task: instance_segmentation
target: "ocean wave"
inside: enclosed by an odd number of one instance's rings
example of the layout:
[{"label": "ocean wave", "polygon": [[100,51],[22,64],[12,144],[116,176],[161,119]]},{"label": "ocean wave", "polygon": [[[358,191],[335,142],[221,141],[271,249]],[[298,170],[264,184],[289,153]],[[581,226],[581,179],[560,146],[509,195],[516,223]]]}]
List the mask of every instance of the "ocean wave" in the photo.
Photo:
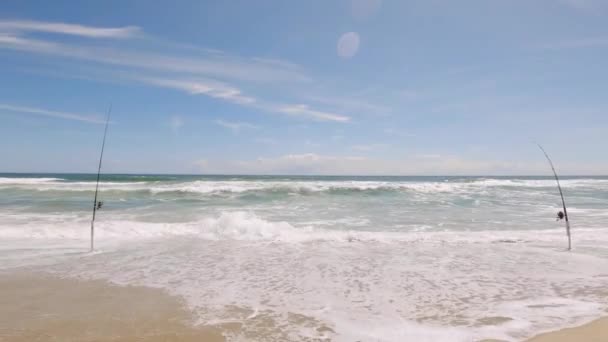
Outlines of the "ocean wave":
[{"label": "ocean wave", "polygon": [[[137,181],[127,182],[101,181],[99,191],[144,192],[152,194],[188,193],[193,194],[236,194],[261,192],[270,193],[303,194],[328,193],[334,194],[360,192],[393,192],[397,191],[427,193],[473,192],[501,188],[555,188],[555,181],[550,179],[502,179],[482,178],[473,180],[431,181],[278,181],[245,180],[221,181],[204,180],[184,181]],[[57,178],[0,178],[0,188],[13,188],[21,190],[38,191],[91,192],[95,190],[95,182],[86,181],[72,182]],[[576,189],[581,188],[608,189],[608,179],[590,179],[566,179],[561,181],[562,187]]]},{"label": "ocean wave", "polygon": [[[516,178],[512,179],[480,179],[473,182],[483,186],[494,187],[528,187],[532,188],[539,187],[555,187],[557,182],[553,179],[519,179]],[[580,178],[575,179],[564,179],[560,180],[561,187],[569,187],[573,188],[580,187],[590,187],[600,185],[608,186],[608,179]]]},{"label": "ocean wave", "polygon": [[[0,217],[0,270],[26,267],[78,278],[101,279],[124,285],[139,285],[160,288],[183,299],[200,323],[237,322],[255,337],[258,329],[267,329],[256,316],[274,320],[288,337],[279,340],[331,339],[335,341],[376,340],[391,341],[416,340],[522,340],[536,332],[577,324],[602,314],[608,304],[602,293],[607,284],[608,231],[604,215],[607,179],[565,179],[563,187],[579,190],[569,192],[574,249],[567,254],[564,224],[553,220],[559,201],[553,179],[464,178],[408,180],[365,179],[353,180],[250,178],[192,178],[167,181],[132,179],[124,182],[109,178],[101,184],[105,205],[95,222],[96,252],[88,253],[92,195],[95,183],[84,177],[65,177],[69,180],[45,180],[0,185],[3,204]],[[330,329],[316,329],[317,325],[299,324],[301,317],[308,317]],[[235,305],[252,311],[239,318],[234,312]],[[255,196],[273,199],[266,204]],[[437,329],[455,325],[459,328]],[[296,194],[303,197],[281,197]]]},{"label": "ocean wave", "polygon": [[23,185],[42,184],[62,181],[65,179],[59,178],[22,178],[4,177],[0,177],[0,185]]},{"label": "ocean wave", "polygon": [[[64,276],[89,279],[101,279],[121,285],[137,285],[163,289],[182,298],[201,323],[237,322],[250,332],[257,332],[261,325],[253,313],[272,319],[292,337],[282,340],[306,340],[318,325],[300,324],[301,318],[309,317],[331,328],[330,340],[339,341],[366,341],[442,340],[467,341],[488,339],[521,340],[538,331],[554,329],[588,320],[600,315],[606,309],[606,297],[601,295],[608,281],[605,276],[606,260],[584,254],[583,237],[594,237],[594,246],[600,246],[607,234],[577,229],[578,248],[570,253],[563,252],[563,232],[445,232],[418,234],[375,232],[336,232],[295,226],[287,222],[274,222],[247,212],[225,212],[186,224],[158,225],[125,221],[99,221],[97,231],[98,253],[87,253],[88,225],[57,225],[54,230],[79,229],[83,240],[67,243],[67,239],[48,240],[24,239],[31,246],[38,242],[45,247],[38,250],[20,252],[14,262],[24,262],[21,256],[39,253],[40,269]],[[54,252],[47,248],[57,240],[62,247]],[[244,308],[247,313],[240,318],[236,308]],[[455,325],[459,328],[441,329],[436,326],[450,327]],[[0,266],[6,264],[0,252]],[[79,245],[82,253],[73,253]],[[458,312],[458,320],[454,321],[454,312]],[[5,238],[13,247],[17,244]]]},{"label": "ocean wave", "polygon": [[[327,228],[323,225],[312,222],[295,225],[289,222],[268,220],[252,212],[244,211],[224,211],[214,215],[207,215],[191,221],[167,223],[137,221],[124,217],[107,220],[96,220],[96,237],[100,240],[107,239],[113,241],[152,239],[174,237],[192,237],[208,240],[266,241],[285,242],[327,241],[348,242],[415,242],[448,243],[521,242],[530,241],[531,237],[536,241],[556,241],[561,243],[563,239],[563,230],[473,231],[429,231],[425,225],[420,225],[419,229],[412,225],[408,231],[397,232],[393,231],[367,231],[336,229]],[[90,219],[89,215],[66,214],[32,214],[8,217],[0,222],[0,239],[33,239],[40,240],[67,239],[88,240],[89,236]],[[591,238],[608,241],[608,229],[577,227],[577,239]]]},{"label": "ocean wave", "polygon": [[[267,240],[298,241],[320,237],[311,233],[315,230],[310,227],[301,227],[297,228],[286,222],[274,222],[266,220],[252,213],[240,211],[228,211],[215,216],[203,217],[196,221],[181,223],[156,223],[126,220],[121,219],[105,221],[100,220],[96,222],[96,236],[100,239],[124,240],[184,236],[194,236],[205,239],[214,240]],[[73,215],[43,215],[37,214],[30,217],[20,216],[21,222],[8,222],[0,223],[0,237],[14,239],[88,239],[90,222],[86,219],[78,219]],[[22,222],[31,222],[26,225]]]}]

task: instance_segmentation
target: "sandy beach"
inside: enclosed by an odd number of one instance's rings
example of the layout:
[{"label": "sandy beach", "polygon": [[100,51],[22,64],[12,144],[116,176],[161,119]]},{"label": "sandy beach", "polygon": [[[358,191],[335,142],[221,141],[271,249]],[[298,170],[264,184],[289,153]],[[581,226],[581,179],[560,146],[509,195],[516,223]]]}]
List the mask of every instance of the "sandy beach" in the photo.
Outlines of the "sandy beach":
[{"label": "sandy beach", "polygon": [[101,281],[83,281],[30,274],[0,275],[0,328],[0,341],[111,341],[115,342],[130,341],[204,341],[208,342],[225,341],[217,330],[210,328],[193,328],[190,319],[190,313],[182,307],[179,300],[166,294],[160,290],[141,287],[127,287],[113,286]]},{"label": "sandy beach", "polygon": [[[3,318],[0,322],[0,341],[203,341],[208,342],[225,341],[223,334],[229,334],[239,329],[238,325],[226,324],[215,326],[196,326],[192,324],[192,313],[187,310],[179,298],[171,296],[161,290],[144,287],[129,286],[125,287],[113,285],[103,281],[80,280],[56,277],[42,274],[17,273],[0,275],[0,313]],[[528,341],[535,342],[605,341],[608,336],[608,318],[603,318],[580,327],[565,329],[540,335]],[[259,319],[259,325],[272,330],[273,322]]]},{"label": "sandy beach", "polygon": [[608,317],[605,317],[579,327],[565,329],[540,335],[529,340],[529,342],[576,342],[580,341],[589,342],[603,342],[608,341]]},{"label": "sandy beach", "polygon": [[[290,341],[295,339],[281,332],[277,323],[262,312],[257,313],[234,306],[231,310],[233,315],[246,317],[256,328],[255,332],[248,331],[238,322],[225,321],[212,326],[202,326],[193,321],[195,315],[184,307],[180,298],[168,295],[162,290],[137,286],[118,286],[103,281],[63,278],[37,273],[14,273],[0,275],[0,325],[0,341],[79,341],[107,341],[118,342],[137,341],[164,342],[173,341],[212,342],[227,341],[226,337],[237,336],[248,341],[270,340],[275,341]],[[314,325],[319,333],[331,332],[331,329],[308,317],[294,314],[288,316],[290,324],[299,325]],[[327,339],[309,338],[301,341],[327,341]]]},{"label": "sandy beach", "polygon": [[150,1],[0,0],[0,171],[0,342],[128,342],[132,341],[285,342],[608,342],[608,106],[605,91],[608,74],[608,0],[416,1],[349,0],[329,1]]}]

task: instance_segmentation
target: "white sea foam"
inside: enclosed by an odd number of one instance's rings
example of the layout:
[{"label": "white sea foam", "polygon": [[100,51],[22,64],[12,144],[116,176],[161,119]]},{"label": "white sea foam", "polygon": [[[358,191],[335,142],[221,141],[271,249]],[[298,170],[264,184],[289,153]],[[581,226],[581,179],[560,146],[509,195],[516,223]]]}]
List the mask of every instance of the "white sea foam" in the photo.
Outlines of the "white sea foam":
[{"label": "white sea foam", "polygon": [[[232,315],[229,308],[234,306],[264,314],[276,322],[286,335],[322,338],[320,332],[289,320],[289,314],[303,315],[328,326],[335,332],[325,336],[337,341],[402,341],[412,337],[422,341],[467,341],[488,338],[519,340],[538,332],[595,318],[608,304],[601,291],[608,283],[608,260],[590,254],[583,246],[571,253],[562,251],[563,235],[552,232],[503,232],[400,234],[364,232],[350,237],[348,232],[301,230],[286,223],[273,223],[245,213],[233,213],[207,220],[206,228],[184,226],[171,237],[156,235],[157,229],[148,226],[151,239],[134,239],[144,227],[135,230],[123,227],[124,237],[117,236],[118,228],[104,241],[104,230],[111,226],[99,226],[100,254],[55,258],[60,262],[44,265],[45,270],[68,276],[110,280],[115,283],[158,287],[183,297],[202,323],[239,322],[248,333],[258,329],[253,319]],[[607,242],[608,238],[603,232],[589,230],[577,232],[579,238],[592,237]]]},{"label": "white sea foam", "polygon": [[4,177],[0,177],[0,185],[22,185],[41,184],[61,181],[64,179],[56,178],[20,178]]},{"label": "white sea foam", "polygon": [[[281,191],[297,193],[314,193],[332,191],[373,191],[377,190],[392,191],[411,191],[423,193],[443,193],[473,192],[502,187],[523,188],[554,188],[556,183],[552,180],[508,179],[478,179],[473,181],[459,180],[441,182],[421,181],[261,181],[257,180],[251,181],[233,180],[229,181],[207,180],[199,180],[184,182],[162,182],[158,181],[150,182],[141,181],[133,182],[100,182],[100,191],[148,191],[155,194],[175,192],[208,194],[217,193],[237,193],[261,191]],[[94,191],[96,182],[66,182],[56,178],[0,178],[0,187],[14,187],[42,191]],[[608,180],[600,179],[568,179],[561,182],[563,188],[603,188],[608,189]]]},{"label": "white sea foam", "polygon": [[[202,323],[238,322],[245,332],[230,341],[243,341],[260,330],[259,318],[274,320],[284,340],[383,341],[466,341],[494,338],[516,342],[538,332],[569,326],[598,317],[608,306],[608,299],[601,295],[608,284],[608,222],[605,216],[608,181],[597,179],[567,179],[563,183],[571,210],[574,250],[566,253],[564,226],[553,219],[561,204],[553,180],[505,179],[465,179],[445,181],[315,180],[242,179],[222,180],[105,182],[101,184],[103,205],[96,223],[97,253],[88,254],[91,194],[94,183],[47,179],[31,183],[19,180],[0,184],[0,242],[0,270],[25,266],[71,277],[109,280],[118,284],[158,287],[183,298]],[[316,329],[321,325],[331,329]]]},{"label": "white sea foam", "polygon": [[[438,243],[451,242],[486,243],[515,242],[550,242],[563,240],[563,232],[554,230],[476,231],[426,231],[424,224],[418,229],[411,227],[409,232],[368,231],[329,229],[318,227],[331,226],[320,221],[314,222],[306,221],[295,226],[285,221],[270,221],[259,216],[252,212],[242,211],[226,211],[214,216],[204,216],[195,221],[171,223],[146,222],[121,219],[108,219],[98,220],[96,224],[96,235],[99,239],[122,240],[135,240],[187,236],[210,240],[270,241],[293,242],[303,242],[321,240],[355,242],[363,241],[390,242],[419,242],[424,241]],[[87,240],[89,236],[90,216],[86,214],[47,214],[9,215],[0,220],[0,239],[77,239]],[[608,242],[608,229],[587,228],[579,226],[576,230],[578,238],[605,238]],[[344,219],[335,221],[343,224],[348,223],[354,227],[362,225],[357,220]]]}]

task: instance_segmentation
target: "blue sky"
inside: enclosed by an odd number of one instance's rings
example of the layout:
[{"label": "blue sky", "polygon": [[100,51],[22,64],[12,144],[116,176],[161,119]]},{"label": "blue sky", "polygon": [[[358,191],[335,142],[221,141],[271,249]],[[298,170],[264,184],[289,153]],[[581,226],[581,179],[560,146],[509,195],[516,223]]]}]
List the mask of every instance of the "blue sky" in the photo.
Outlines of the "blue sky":
[{"label": "blue sky", "polygon": [[168,173],[361,174],[548,174],[547,164],[534,142],[543,143],[562,174],[608,174],[608,100],[608,2],[602,0],[470,1],[425,0],[211,1],[186,0],[177,2],[155,1],[52,2],[2,1],[0,11],[0,172],[95,172],[106,109],[113,104],[104,168],[105,172]]}]

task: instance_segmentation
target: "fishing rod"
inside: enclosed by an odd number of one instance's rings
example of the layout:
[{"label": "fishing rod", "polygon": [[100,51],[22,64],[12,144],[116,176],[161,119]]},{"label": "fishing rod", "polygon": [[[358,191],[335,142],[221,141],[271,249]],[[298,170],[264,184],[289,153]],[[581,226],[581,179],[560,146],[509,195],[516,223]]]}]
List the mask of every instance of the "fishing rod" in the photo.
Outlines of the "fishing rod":
[{"label": "fishing rod", "polygon": [[568,251],[572,250],[571,249],[571,240],[570,225],[566,206],[563,193],[557,173],[551,159],[543,147],[539,143],[538,146],[544,154],[548,161],[550,165],[556,180],[558,189],[561,197],[563,208],[563,216],[561,212],[558,213],[558,219],[565,218],[566,229],[568,240]]},{"label": "fishing rod", "polygon": [[91,224],[90,237],[90,251],[92,252],[94,249],[94,225],[96,213],[97,210],[101,209],[103,202],[97,202],[101,169],[107,133],[109,121],[111,115],[112,105],[110,105],[107,115],[105,126],[103,139],[100,156],[97,175],[93,209]]}]

